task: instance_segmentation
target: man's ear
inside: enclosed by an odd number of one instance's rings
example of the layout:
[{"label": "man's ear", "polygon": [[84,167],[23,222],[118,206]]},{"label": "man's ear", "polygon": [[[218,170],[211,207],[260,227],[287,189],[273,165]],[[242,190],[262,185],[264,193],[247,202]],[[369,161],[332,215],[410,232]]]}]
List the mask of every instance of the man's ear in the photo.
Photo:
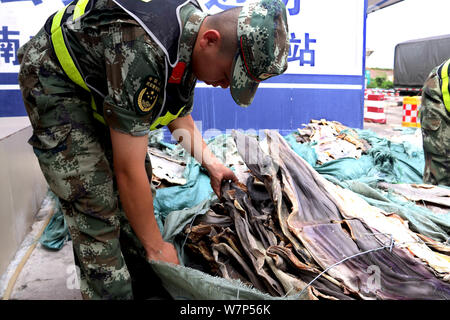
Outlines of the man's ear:
[{"label": "man's ear", "polygon": [[210,46],[216,46],[220,45],[221,40],[221,36],[219,32],[217,30],[213,29],[208,29],[203,33],[200,41],[200,45],[203,49]]}]

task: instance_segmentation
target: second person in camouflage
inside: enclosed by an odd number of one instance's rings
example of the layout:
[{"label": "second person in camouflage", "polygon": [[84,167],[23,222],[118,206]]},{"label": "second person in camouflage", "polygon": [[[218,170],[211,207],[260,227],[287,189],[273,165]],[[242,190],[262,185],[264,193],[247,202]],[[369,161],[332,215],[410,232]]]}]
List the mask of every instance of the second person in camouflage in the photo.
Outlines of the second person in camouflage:
[{"label": "second person in camouflage", "polygon": [[429,184],[450,186],[450,106],[446,107],[443,96],[444,95],[442,73],[442,69],[445,63],[433,69],[425,83],[423,88],[421,106],[419,114],[423,139],[423,144],[425,159],[425,164],[423,181]]}]

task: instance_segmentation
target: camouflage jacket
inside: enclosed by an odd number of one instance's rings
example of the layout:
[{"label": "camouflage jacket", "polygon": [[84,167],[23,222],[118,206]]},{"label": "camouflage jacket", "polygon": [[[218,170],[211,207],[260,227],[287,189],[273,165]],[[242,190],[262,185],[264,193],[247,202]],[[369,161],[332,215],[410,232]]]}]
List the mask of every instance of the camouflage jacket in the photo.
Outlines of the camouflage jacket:
[{"label": "camouflage jacket", "polygon": [[[135,20],[111,0],[98,0],[92,10],[80,20],[80,24],[73,26],[67,25],[67,31],[68,39],[72,50],[84,74],[88,74],[94,78],[105,80],[104,84],[107,94],[104,103],[104,110],[108,112],[105,119],[109,126],[119,131],[138,136],[147,134],[160,114],[164,101],[164,88],[166,75],[166,63],[164,53],[157,44]],[[180,88],[186,91],[184,95],[189,97],[185,106],[177,116],[181,117],[187,115],[193,110],[193,90],[196,80],[191,68],[190,61],[192,52],[200,25],[207,15],[189,3],[180,10],[180,14],[182,29],[179,48],[179,58],[187,64]],[[151,107],[145,104],[146,100],[153,102]]]},{"label": "camouflage jacket", "polygon": [[432,71],[424,84],[419,115],[422,131],[425,160],[425,164],[423,181],[428,184],[443,185],[450,186],[450,175],[448,169],[450,165],[450,115],[445,106],[443,100],[441,87],[442,83],[438,71],[440,67],[436,67]]}]

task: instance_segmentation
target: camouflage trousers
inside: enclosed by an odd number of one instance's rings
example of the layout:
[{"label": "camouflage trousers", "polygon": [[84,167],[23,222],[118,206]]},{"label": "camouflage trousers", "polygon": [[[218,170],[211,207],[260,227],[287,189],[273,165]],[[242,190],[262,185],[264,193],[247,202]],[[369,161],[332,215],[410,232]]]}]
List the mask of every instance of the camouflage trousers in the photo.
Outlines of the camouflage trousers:
[{"label": "camouflage trousers", "polygon": [[435,68],[428,78],[423,89],[422,101],[419,115],[421,124],[423,141],[423,146],[425,158],[425,164],[423,181],[429,184],[450,186],[450,114],[447,110],[443,102],[439,77],[436,72],[438,68]]},{"label": "camouflage trousers", "polygon": [[[29,141],[38,159],[41,169],[50,188],[59,198],[64,216],[72,238],[75,262],[80,272],[79,279],[81,292],[84,299],[138,299],[165,294],[159,279],[154,273],[146,258],[145,250],[132,229],[121,206],[114,176],[111,145],[108,128],[95,120],[92,115],[89,95],[69,81],[55,59],[46,34],[42,30],[19,50],[21,65],[19,80],[26,109],[33,128],[33,134]],[[148,157],[146,164],[148,176],[151,182],[151,165]]]}]

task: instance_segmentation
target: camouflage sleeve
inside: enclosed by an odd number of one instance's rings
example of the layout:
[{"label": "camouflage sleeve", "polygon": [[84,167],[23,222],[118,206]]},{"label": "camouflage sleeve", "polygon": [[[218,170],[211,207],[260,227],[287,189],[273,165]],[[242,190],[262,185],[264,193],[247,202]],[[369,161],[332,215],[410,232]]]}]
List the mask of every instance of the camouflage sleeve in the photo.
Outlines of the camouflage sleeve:
[{"label": "camouflage sleeve", "polygon": [[165,58],[163,53],[142,28],[136,25],[123,23],[110,28],[109,35],[103,39],[105,51],[105,65],[108,89],[108,94],[105,99],[104,108],[105,120],[112,129],[136,136],[141,136],[149,133],[151,123],[157,118],[163,104],[164,96],[165,72]]},{"label": "camouflage sleeve", "polygon": [[442,102],[442,97],[440,80],[439,76],[437,72],[439,67],[435,67],[431,72],[427,78],[427,79],[423,87],[423,91],[426,96],[432,100],[439,101],[437,102]]},{"label": "camouflage sleeve", "polygon": [[193,109],[193,104],[194,94],[192,94],[189,99],[189,101],[188,101],[183,109],[180,114],[179,117],[183,117],[188,115],[191,114],[191,113]]}]

